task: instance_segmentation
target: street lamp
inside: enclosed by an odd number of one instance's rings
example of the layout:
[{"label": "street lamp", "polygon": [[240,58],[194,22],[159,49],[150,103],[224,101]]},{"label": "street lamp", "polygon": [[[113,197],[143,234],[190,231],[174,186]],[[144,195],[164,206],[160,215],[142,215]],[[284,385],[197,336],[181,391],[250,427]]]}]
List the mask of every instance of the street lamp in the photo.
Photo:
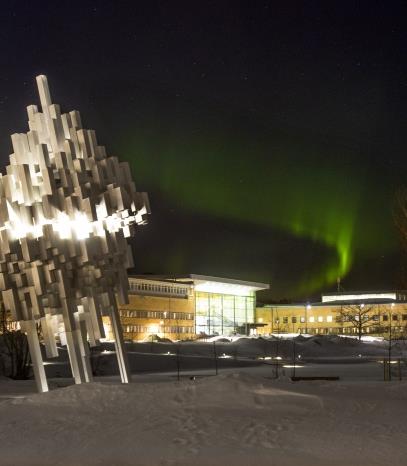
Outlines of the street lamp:
[{"label": "street lamp", "polygon": [[308,320],[307,311],[311,310],[312,307],[311,304],[307,303],[307,305],[305,307],[305,331],[306,335],[308,332],[308,325],[307,327]]},{"label": "street lamp", "polygon": [[165,331],[166,321],[167,313],[165,310],[163,313],[163,317],[164,321],[163,319],[164,324],[163,331],[163,336],[165,339]]},{"label": "street lamp", "polygon": [[395,305],[394,303],[391,303],[391,309],[389,319],[389,337],[388,356],[388,379],[390,382],[391,378],[391,371],[392,343],[392,323],[393,315],[392,311]]}]

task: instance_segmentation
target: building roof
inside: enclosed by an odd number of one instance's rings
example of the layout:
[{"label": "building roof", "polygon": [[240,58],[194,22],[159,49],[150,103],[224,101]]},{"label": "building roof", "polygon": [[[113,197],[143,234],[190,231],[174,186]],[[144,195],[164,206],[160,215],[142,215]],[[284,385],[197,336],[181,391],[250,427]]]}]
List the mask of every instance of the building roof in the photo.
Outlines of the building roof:
[{"label": "building roof", "polygon": [[356,303],[368,302],[373,303],[381,303],[401,301],[406,301],[407,291],[357,291],[355,292],[344,292],[328,293],[322,294],[322,303],[347,303],[351,302]]},{"label": "building roof", "polygon": [[407,291],[353,291],[351,292],[342,292],[324,293],[320,302],[291,303],[278,303],[264,305],[267,307],[281,307],[279,308],[288,307],[298,307],[298,308],[307,306],[316,307],[349,305],[368,304],[375,304],[406,303],[407,299]]},{"label": "building roof", "polygon": [[131,277],[149,280],[183,283],[193,285],[195,290],[199,291],[224,294],[242,295],[243,296],[251,292],[255,292],[260,290],[269,289],[269,284],[218,277],[193,274],[189,274],[185,275],[133,275]]}]

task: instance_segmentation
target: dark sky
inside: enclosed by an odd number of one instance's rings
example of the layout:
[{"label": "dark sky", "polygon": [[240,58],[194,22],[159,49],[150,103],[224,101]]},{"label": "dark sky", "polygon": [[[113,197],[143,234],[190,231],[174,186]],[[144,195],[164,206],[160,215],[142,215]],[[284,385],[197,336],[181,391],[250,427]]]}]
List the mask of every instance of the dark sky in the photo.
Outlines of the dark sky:
[{"label": "dark sky", "polygon": [[138,188],[149,192],[152,210],[150,224],[139,231],[134,244],[137,273],[198,273],[271,283],[271,292],[263,299],[308,299],[335,288],[338,275],[345,289],[385,289],[399,287],[401,254],[392,218],[393,193],[405,182],[407,133],[404,115],[407,102],[407,3],[394,1],[339,2],[215,1],[9,2],[3,0],[0,22],[0,153],[2,166],[6,165],[11,147],[9,134],[27,130],[25,106],[38,102],[34,78],[41,73],[48,75],[54,100],[66,111],[79,109],[86,127],[96,129],[99,142],[106,145],[110,153],[130,161]]}]

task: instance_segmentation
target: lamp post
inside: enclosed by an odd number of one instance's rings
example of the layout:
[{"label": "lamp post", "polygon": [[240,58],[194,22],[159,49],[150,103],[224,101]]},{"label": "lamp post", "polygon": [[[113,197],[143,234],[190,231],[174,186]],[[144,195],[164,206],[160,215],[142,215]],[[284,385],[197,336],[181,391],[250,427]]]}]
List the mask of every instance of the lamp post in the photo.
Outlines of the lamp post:
[{"label": "lamp post", "polygon": [[305,307],[305,332],[307,335],[308,331],[308,320],[307,311],[309,311],[310,310],[312,306],[308,303],[307,303]]},{"label": "lamp post", "polygon": [[166,323],[167,311],[164,311],[163,314],[163,324],[164,322],[163,331],[163,336],[165,339],[165,331]]},{"label": "lamp post", "polygon": [[270,336],[273,333],[274,329],[274,320],[273,322],[274,316],[274,310],[272,306],[270,309],[270,315],[271,313],[270,317],[271,321],[270,319]]},{"label": "lamp post", "polygon": [[388,380],[391,381],[391,362],[392,342],[392,321],[393,317],[392,310],[394,307],[394,303],[392,303],[391,306],[390,314],[389,319],[389,336],[388,355]]}]

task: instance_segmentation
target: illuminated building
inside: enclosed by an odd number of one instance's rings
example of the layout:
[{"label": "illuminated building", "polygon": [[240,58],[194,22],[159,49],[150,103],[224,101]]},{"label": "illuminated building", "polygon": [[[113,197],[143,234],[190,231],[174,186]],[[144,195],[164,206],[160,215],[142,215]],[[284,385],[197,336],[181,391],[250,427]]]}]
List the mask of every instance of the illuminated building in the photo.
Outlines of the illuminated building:
[{"label": "illuminated building", "polygon": [[[125,340],[142,340],[155,335],[161,338],[180,339],[191,339],[197,336],[219,334],[230,335],[234,333],[249,334],[255,325],[255,319],[256,291],[269,288],[267,284],[198,275],[190,275],[173,277],[151,276],[129,276],[129,305],[119,305],[119,311]],[[105,330],[109,338],[111,336],[109,322],[104,320]]]},{"label": "illuminated building", "polygon": [[320,334],[335,334],[354,335],[358,332],[356,326],[343,314],[355,312],[356,315],[358,309],[364,309],[366,322],[362,329],[362,333],[373,335],[399,335],[407,333],[407,292],[354,292],[350,293],[339,292],[322,295],[321,302],[311,303],[283,304],[271,304],[256,308],[256,321],[258,325],[257,334],[279,333]]}]

